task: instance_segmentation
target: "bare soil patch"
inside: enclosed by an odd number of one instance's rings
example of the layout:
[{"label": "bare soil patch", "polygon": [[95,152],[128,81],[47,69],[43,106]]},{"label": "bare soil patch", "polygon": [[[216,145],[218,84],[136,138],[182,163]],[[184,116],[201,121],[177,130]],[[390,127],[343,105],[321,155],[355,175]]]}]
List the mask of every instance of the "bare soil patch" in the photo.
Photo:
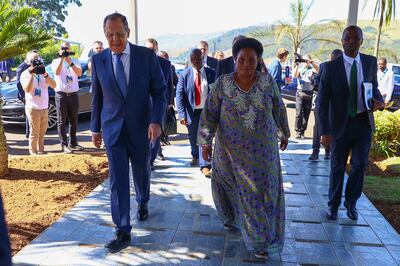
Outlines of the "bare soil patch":
[{"label": "bare soil patch", "polygon": [[82,154],[75,154],[67,155],[63,154],[61,155],[27,156],[20,156],[10,157],[9,163],[10,171],[6,177],[0,178],[0,188],[2,193],[12,248],[13,255],[30,242],[44,230],[106,179],[108,175],[108,165],[106,155]]}]

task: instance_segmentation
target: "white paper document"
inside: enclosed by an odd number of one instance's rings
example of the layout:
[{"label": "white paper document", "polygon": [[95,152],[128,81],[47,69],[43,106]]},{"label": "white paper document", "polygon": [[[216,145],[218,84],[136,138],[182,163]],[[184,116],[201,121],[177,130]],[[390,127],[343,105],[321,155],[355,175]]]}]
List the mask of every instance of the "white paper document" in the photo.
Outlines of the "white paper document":
[{"label": "white paper document", "polygon": [[362,84],[362,90],[364,103],[367,110],[371,110],[373,106],[372,105],[373,99],[372,101],[373,95],[373,87],[372,83],[364,82]]}]

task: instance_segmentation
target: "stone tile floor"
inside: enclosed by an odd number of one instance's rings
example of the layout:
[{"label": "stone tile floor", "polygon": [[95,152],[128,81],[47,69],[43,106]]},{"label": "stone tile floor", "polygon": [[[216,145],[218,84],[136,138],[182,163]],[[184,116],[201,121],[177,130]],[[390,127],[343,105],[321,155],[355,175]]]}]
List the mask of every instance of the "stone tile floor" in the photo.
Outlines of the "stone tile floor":
[{"label": "stone tile floor", "polygon": [[188,167],[190,151],[188,145],[176,145],[163,147],[167,161],[158,162],[158,169],[153,173],[151,183],[151,199],[149,203],[150,218],[143,223],[135,219],[136,205],[132,188],[132,245],[118,254],[109,254],[102,245],[113,237],[114,230],[110,213],[108,181],[98,187],[88,196],[12,258],[15,265],[241,265],[369,265],[400,265],[400,237],[386,220],[363,194],[358,203],[359,221],[352,221],[347,218],[344,207],[340,208],[338,221],[334,222],[326,220],[324,210],[326,206],[329,181],[329,162],[322,160],[311,162],[307,159],[311,151],[310,140],[293,141],[289,144],[289,149],[281,154],[286,204],[285,248],[281,254],[272,255],[268,261],[260,261],[247,251],[239,233],[226,233],[218,219],[213,203],[209,180],[202,176],[198,168]]}]

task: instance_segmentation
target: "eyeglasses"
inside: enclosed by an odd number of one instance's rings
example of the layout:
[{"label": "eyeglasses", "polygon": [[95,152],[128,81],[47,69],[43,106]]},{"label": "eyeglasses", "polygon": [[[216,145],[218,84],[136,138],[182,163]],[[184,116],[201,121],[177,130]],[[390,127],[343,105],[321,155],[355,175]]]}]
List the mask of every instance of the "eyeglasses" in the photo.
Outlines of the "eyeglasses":
[{"label": "eyeglasses", "polygon": [[117,32],[113,33],[115,32],[110,33],[112,32],[109,32],[105,33],[106,38],[109,39],[114,39],[115,36],[117,39],[121,39],[125,37],[127,33],[125,32]]}]

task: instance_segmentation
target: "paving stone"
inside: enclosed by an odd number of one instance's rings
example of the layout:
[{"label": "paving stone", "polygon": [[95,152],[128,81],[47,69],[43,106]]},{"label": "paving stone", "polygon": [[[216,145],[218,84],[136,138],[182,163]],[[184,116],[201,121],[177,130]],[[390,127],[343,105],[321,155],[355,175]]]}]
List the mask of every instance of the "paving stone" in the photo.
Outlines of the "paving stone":
[{"label": "paving stone", "polygon": [[300,183],[283,183],[284,187],[285,194],[286,193],[304,194],[307,194],[306,188],[305,188],[304,184]]},{"label": "paving stone", "polygon": [[95,266],[100,265],[106,256],[107,250],[103,247],[90,247],[76,246],[68,250],[58,250],[56,253],[52,253],[40,264],[44,266],[69,265],[82,265]]},{"label": "paving stone", "polygon": [[331,244],[327,243],[300,242],[293,239],[285,239],[285,244],[281,257],[283,262],[288,262],[292,263],[305,264],[319,265],[323,264],[334,265],[340,265],[336,257]]},{"label": "paving stone", "polygon": [[303,183],[303,182],[300,176],[298,175],[288,175],[284,174],[283,177],[283,182],[288,183]]},{"label": "paving stone", "polygon": [[337,242],[341,242],[363,244],[367,244],[382,245],[382,243],[371,228],[364,226],[355,226],[339,225],[331,223],[322,223],[328,235],[330,241]]},{"label": "paving stone", "polygon": [[179,226],[178,230],[184,230],[188,231],[201,232],[218,233],[222,235],[226,234],[224,228],[223,230],[223,225],[220,219],[216,215],[207,213],[194,213],[188,212],[183,215],[182,221]]},{"label": "paving stone", "polygon": [[329,170],[328,170],[324,168],[313,168],[303,167],[301,168],[297,168],[301,175],[310,176],[322,176],[329,177],[330,173]]},{"label": "paving stone", "polygon": [[328,185],[310,184],[305,184],[305,186],[309,194],[316,194],[328,196],[329,191],[329,187]]},{"label": "paving stone", "polygon": [[361,246],[344,243],[340,243],[334,242],[332,245],[335,253],[341,264],[342,265],[383,265],[396,265],[395,261],[385,247]]},{"label": "paving stone", "polygon": [[285,228],[285,238],[292,238],[298,240],[304,240],[318,242],[328,242],[328,238],[323,226],[321,224],[301,223],[289,221],[286,221]]},{"label": "paving stone", "polygon": [[101,265],[109,266],[124,265],[133,265],[160,266],[169,261],[165,257],[167,252],[160,250],[161,251],[145,250],[140,248],[134,247],[129,247],[118,253],[110,254],[110,253],[106,256]]},{"label": "paving stone", "polygon": [[74,241],[79,244],[92,244],[104,246],[104,244],[114,238],[114,234],[115,230],[113,227],[84,222],[65,240],[70,241]]},{"label": "paving stone", "polygon": [[321,218],[320,220],[319,214],[316,209],[309,207],[286,207],[286,219],[288,220],[292,220],[298,222],[319,223],[321,222]]},{"label": "paving stone", "polygon": [[131,212],[131,223],[132,227],[137,228],[160,228],[165,229],[176,230],[181,220],[184,211],[183,209],[174,211],[170,210],[164,210],[156,209],[151,212],[149,210],[149,216],[147,220],[142,222],[136,219],[136,211]]},{"label": "paving stone", "polygon": [[386,245],[387,250],[389,251],[393,258],[399,266],[400,264],[400,246],[396,246]]},{"label": "paving stone", "polygon": [[308,195],[296,194],[290,194],[286,193],[285,196],[285,202],[286,206],[297,207],[303,207],[307,206],[312,207],[314,206],[313,203]]},{"label": "paving stone", "polygon": [[329,186],[329,177],[325,176],[321,176],[301,175],[302,180],[304,183],[305,184],[324,185]]},{"label": "paving stone", "polygon": [[300,174],[296,167],[292,167],[288,166],[289,167],[282,167],[282,174],[287,175],[298,175]]},{"label": "paving stone", "polygon": [[69,219],[62,217],[60,219],[51,226],[47,228],[44,232],[35,239],[35,243],[43,243],[56,242],[66,240],[69,235],[70,235],[83,223],[82,220],[77,220]]}]

